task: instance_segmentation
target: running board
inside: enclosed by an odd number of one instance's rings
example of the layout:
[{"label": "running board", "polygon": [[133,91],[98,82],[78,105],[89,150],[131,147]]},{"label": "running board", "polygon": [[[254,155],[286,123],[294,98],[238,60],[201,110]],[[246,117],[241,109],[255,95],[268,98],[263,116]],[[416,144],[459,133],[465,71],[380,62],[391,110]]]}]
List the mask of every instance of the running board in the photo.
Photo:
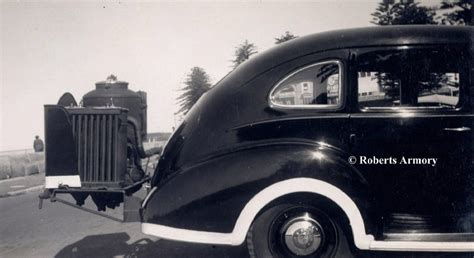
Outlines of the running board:
[{"label": "running board", "polygon": [[422,252],[474,252],[474,242],[441,242],[419,241],[374,241],[370,243],[369,249],[376,251],[399,251]]},{"label": "running board", "polygon": [[386,233],[382,236],[384,236],[384,241],[412,241],[433,242],[472,242],[474,246],[474,233]]},{"label": "running board", "polygon": [[460,225],[470,224],[472,213],[466,213],[438,214],[433,215],[415,214],[394,213],[383,216],[383,233],[384,237],[389,234],[402,234],[402,236],[410,236],[407,234],[425,234],[438,233],[442,234],[463,233],[471,233],[469,227],[466,228]]}]

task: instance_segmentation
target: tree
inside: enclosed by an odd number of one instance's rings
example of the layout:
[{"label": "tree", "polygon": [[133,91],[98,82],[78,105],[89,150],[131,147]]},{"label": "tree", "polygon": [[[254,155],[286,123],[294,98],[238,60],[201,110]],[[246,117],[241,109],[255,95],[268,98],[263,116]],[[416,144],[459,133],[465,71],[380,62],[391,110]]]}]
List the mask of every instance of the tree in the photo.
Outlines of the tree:
[{"label": "tree", "polygon": [[444,13],[441,21],[443,24],[460,25],[474,25],[473,16],[472,18],[473,13],[472,6],[472,0],[461,0],[449,1],[445,0],[441,2],[440,9],[449,11],[448,13]]},{"label": "tree", "polygon": [[394,1],[383,1],[378,4],[378,5],[375,12],[371,14],[373,17],[371,23],[378,25],[391,25],[395,15],[393,11]]},{"label": "tree", "polygon": [[208,91],[211,87],[209,77],[203,68],[197,67],[193,67],[188,75],[186,80],[184,83],[185,87],[180,90],[184,92],[177,98],[180,108],[177,114],[185,115],[192,107],[204,93]]},{"label": "tree", "polygon": [[234,52],[235,57],[232,61],[234,65],[234,69],[249,58],[253,54],[257,53],[257,49],[255,45],[253,43],[249,43],[247,39],[244,42],[237,47],[236,46],[235,53]]},{"label": "tree", "polygon": [[288,31],[287,30],[283,36],[282,34],[279,38],[275,38],[275,44],[279,44],[296,38],[298,37],[296,36],[290,32]]},{"label": "tree", "polygon": [[434,9],[422,6],[419,6],[419,3],[410,1],[402,1],[394,5],[395,11],[395,16],[392,24],[402,25],[411,24],[437,24],[435,17],[436,13]]},{"label": "tree", "polygon": [[418,24],[436,24],[435,17],[435,10],[424,6],[419,6],[419,3],[412,0],[402,0],[398,2],[388,0],[384,0],[380,2],[375,12],[371,14],[373,17],[372,23],[379,25],[395,25]]},{"label": "tree", "polygon": [[[424,24],[436,24],[435,17],[435,10],[427,7],[421,6],[412,0],[400,0],[396,3],[395,0],[382,0],[379,4],[375,12],[371,14],[373,17],[372,23],[383,26],[390,25]],[[392,73],[383,73],[377,72],[375,75],[379,87],[385,91],[386,96],[396,97],[400,95],[399,89],[400,85],[400,76]],[[425,82],[426,87],[437,85],[437,82],[446,78],[433,78],[429,77]]]}]

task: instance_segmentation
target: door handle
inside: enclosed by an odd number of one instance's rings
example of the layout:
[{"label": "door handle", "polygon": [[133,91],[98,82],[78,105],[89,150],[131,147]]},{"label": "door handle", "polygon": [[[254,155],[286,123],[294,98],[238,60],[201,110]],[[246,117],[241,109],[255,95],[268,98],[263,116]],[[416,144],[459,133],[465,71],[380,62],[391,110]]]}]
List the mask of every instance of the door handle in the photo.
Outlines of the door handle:
[{"label": "door handle", "polygon": [[357,141],[357,137],[356,134],[352,133],[349,135],[349,141],[350,145],[355,145]]},{"label": "door handle", "polygon": [[471,128],[470,127],[466,127],[462,126],[464,127],[449,128],[445,128],[442,130],[447,131],[462,132],[471,131]]}]

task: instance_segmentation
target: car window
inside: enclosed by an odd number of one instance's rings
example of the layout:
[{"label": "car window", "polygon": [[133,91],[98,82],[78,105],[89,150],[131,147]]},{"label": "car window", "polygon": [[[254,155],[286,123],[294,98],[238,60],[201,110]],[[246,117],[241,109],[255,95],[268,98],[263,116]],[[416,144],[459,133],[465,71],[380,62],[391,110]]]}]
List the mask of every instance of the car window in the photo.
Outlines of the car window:
[{"label": "car window", "polygon": [[459,101],[460,75],[462,70],[461,63],[455,56],[459,56],[456,52],[443,49],[403,49],[392,51],[377,51],[364,54],[359,56],[357,64],[358,78],[358,102],[360,108],[414,107],[455,108]]},{"label": "car window", "polygon": [[280,81],[271,91],[269,99],[272,106],[283,107],[302,107],[319,108],[336,107],[340,105],[341,81],[340,71],[341,67],[340,61],[326,61],[307,66],[297,70]]}]

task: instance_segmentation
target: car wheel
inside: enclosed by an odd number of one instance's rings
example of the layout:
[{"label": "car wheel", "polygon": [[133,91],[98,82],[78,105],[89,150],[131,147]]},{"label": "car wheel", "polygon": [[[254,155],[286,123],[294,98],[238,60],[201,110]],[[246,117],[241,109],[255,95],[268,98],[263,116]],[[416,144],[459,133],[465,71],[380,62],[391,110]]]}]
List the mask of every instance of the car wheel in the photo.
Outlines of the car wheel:
[{"label": "car wheel", "polygon": [[326,213],[321,210],[310,206],[292,205],[278,205],[265,211],[256,218],[247,235],[247,246],[249,251],[250,257],[352,257],[347,239],[340,225]]}]

